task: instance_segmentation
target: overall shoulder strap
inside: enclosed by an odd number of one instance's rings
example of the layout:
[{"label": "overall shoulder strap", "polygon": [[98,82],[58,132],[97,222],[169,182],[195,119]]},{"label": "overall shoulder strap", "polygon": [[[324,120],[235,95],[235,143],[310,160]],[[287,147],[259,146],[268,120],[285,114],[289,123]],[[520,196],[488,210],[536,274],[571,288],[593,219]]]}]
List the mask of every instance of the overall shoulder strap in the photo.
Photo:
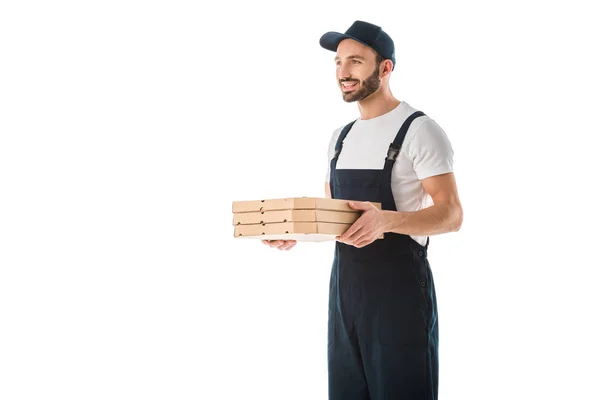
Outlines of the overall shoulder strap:
[{"label": "overall shoulder strap", "polygon": [[386,158],[386,161],[393,163],[396,159],[397,156],[404,141],[407,132],[413,120],[421,116],[427,115],[421,111],[416,111],[408,117],[404,122],[400,128],[393,142],[390,144]]},{"label": "overall shoulder strap", "polygon": [[357,120],[354,120],[346,125],[342,130],[338,138],[335,148],[335,152],[333,158],[333,159],[337,159],[340,153],[343,146],[343,142],[344,140],[351,128]]}]

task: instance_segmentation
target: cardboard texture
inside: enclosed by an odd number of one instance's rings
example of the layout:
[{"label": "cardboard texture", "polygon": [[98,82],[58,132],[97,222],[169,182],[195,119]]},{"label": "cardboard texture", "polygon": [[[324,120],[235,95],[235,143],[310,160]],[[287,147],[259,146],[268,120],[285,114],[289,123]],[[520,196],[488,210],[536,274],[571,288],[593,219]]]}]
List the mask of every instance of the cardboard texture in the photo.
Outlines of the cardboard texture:
[{"label": "cardboard texture", "polygon": [[[233,215],[234,237],[239,238],[250,238],[268,240],[291,240],[321,242],[319,241],[335,240],[336,236],[343,234],[361,215],[362,211],[356,210],[350,207],[347,200],[307,197],[241,201],[234,201],[232,205]],[[372,203],[380,209],[381,203]]]},{"label": "cardboard texture", "polygon": [[[353,212],[357,211],[348,205],[349,200],[321,198],[309,197],[296,197],[294,198],[268,199],[264,200],[234,201],[231,208],[234,213],[263,211],[295,209],[316,209]],[[374,202],[373,204],[380,208],[382,204]]]},{"label": "cardboard texture", "polygon": [[292,221],[297,222],[328,222],[352,224],[362,215],[358,212],[351,212],[314,209],[315,210],[279,210],[255,212],[234,213],[233,225],[257,224],[268,223],[288,222]]},{"label": "cardboard texture", "polygon": [[236,236],[255,236],[292,233],[297,234],[313,234],[340,235],[351,226],[351,224],[347,224],[323,222],[283,222],[279,223],[258,224],[246,225],[239,225],[235,226],[235,232]]}]

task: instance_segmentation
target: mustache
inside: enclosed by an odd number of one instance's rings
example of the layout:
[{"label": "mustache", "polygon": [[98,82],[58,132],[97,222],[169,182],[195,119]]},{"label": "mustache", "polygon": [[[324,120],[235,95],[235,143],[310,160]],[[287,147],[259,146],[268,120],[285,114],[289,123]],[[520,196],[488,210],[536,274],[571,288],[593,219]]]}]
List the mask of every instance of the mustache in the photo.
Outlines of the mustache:
[{"label": "mustache", "polygon": [[357,83],[361,81],[357,80],[351,79],[343,79],[339,81],[341,82],[339,83],[350,82],[357,82]]}]

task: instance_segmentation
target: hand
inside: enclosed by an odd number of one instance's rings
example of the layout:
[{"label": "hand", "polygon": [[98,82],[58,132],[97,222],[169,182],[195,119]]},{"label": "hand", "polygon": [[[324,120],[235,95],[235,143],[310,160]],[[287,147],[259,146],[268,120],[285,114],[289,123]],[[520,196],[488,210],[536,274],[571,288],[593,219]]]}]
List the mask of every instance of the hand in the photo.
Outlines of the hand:
[{"label": "hand", "polygon": [[266,245],[277,248],[280,250],[288,250],[295,246],[297,242],[296,240],[262,240],[262,242]]},{"label": "hand", "polygon": [[350,207],[354,209],[363,211],[360,217],[341,235],[335,238],[344,243],[360,248],[364,247],[380,237],[385,231],[386,220],[383,211],[370,202],[349,202]]}]

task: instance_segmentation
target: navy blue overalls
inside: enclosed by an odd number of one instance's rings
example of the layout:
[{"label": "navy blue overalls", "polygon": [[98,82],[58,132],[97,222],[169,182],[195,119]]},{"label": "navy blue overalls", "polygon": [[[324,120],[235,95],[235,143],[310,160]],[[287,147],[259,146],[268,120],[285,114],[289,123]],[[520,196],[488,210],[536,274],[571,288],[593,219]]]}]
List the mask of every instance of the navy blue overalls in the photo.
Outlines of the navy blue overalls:
[{"label": "navy blue overalls", "polygon": [[[436,400],[438,390],[438,329],[436,293],[427,254],[429,236],[424,247],[408,235],[386,232],[383,238],[361,248],[336,241],[330,280],[328,323],[328,360],[329,400]],[[345,138],[355,121],[346,125],[340,134],[331,163],[330,186],[333,199],[380,202],[384,210],[396,210],[391,184],[392,168],[410,124],[415,118],[425,115],[422,111],[416,111],[404,122],[390,147],[382,170],[350,169],[336,169],[337,160]]]}]

